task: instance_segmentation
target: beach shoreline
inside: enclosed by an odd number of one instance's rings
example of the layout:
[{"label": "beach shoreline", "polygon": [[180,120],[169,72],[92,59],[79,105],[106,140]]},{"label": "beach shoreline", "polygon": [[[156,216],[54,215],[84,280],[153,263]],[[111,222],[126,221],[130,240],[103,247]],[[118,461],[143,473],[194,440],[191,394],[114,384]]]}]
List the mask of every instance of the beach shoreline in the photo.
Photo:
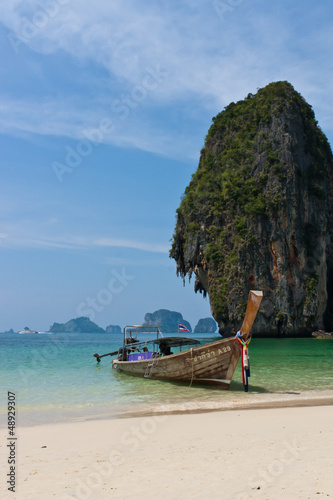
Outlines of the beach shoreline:
[{"label": "beach shoreline", "polygon": [[[217,403],[213,406],[212,402],[208,403],[203,403],[201,406],[197,401],[194,405],[191,403],[183,403],[181,409],[179,408],[179,404],[175,404],[176,409],[172,409],[173,404],[168,405],[168,408],[159,409],[161,405],[158,405],[154,408],[119,413],[116,418],[132,418],[149,416],[166,415],[200,414],[205,413],[229,411],[248,410],[270,409],[279,408],[292,408],[320,406],[333,406],[333,394],[325,397],[321,396],[317,397],[313,396],[309,398],[289,399],[258,401],[244,402],[233,402],[228,404],[222,403]],[[195,408],[192,406],[198,406]]]},{"label": "beach shoreline", "polygon": [[[15,497],[8,490],[4,480],[9,465],[1,463],[1,497],[22,500],[47,500],[52,499],[69,500],[153,498],[170,499],[186,498],[261,499],[314,499],[333,497],[333,404],[287,407],[234,409],[226,411],[141,416],[43,425],[17,428],[17,477]],[[1,429],[1,446],[5,449],[6,431]]]},{"label": "beach shoreline", "polygon": [[[135,405],[130,408],[114,410],[112,406],[85,408],[78,407],[35,409],[23,410],[19,405],[17,409],[18,421],[22,427],[32,427],[46,424],[83,422],[87,421],[112,420],[116,419],[146,417],[161,415],[177,415],[229,411],[278,408],[300,407],[333,405],[333,391],[309,391],[269,394],[247,393],[246,398],[244,393],[235,393],[234,399],[201,401],[196,399],[183,401],[166,401],[162,403]],[[6,428],[4,411],[0,415],[0,430]],[[220,392],[224,395],[225,391]]]}]

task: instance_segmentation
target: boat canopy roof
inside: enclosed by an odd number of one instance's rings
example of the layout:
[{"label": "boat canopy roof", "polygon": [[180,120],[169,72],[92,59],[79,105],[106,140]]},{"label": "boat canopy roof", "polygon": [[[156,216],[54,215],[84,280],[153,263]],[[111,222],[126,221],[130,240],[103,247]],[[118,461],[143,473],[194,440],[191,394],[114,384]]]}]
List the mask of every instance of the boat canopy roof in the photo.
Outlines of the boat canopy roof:
[{"label": "boat canopy roof", "polygon": [[200,341],[194,339],[183,337],[163,337],[165,338],[160,338],[154,341],[157,345],[163,344],[172,347],[186,345],[195,345],[200,344]]},{"label": "boat canopy roof", "polygon": [[133,349],[141,349],[146,346],[152,345],[158,347],[163,346],[164,348],[169,347],[176,347],[189,346],[193,345],[198,346],[201,342],[198,340],[193,339],[184,337],[164,337],[162,338],[138,341],[134,341],[133,343],[126,344],[124,348]]},{"label": "boat canopy roof", "polygon": [[[200,341],[192,338],[176,336],[172,336],[164,337],[159,327],[155,326],[133,325],[126,325],[124,328],[124,342],[123,344],[124,348],[129,348],[130,345],[133,348],[140,349],[145,346],[154,344],[152,345],[159,347],[162,346],[166,347],[174,347],[189,346],[194,345],[196,346],[200,344]],[[140,339],[139,341],[137,338],[137,334],[145,334],[148,333],[156,333],[156,338],[147,340]]]}]

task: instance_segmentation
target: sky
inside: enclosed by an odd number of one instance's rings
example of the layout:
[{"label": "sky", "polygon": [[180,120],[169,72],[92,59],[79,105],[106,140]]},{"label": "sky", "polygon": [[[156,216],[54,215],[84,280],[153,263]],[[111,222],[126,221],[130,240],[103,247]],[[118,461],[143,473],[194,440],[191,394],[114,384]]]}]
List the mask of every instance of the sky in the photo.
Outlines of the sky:
[{"label": "sky", "polygon": [[328,0],[302,0],[270,2],[266,0],[162,0],[158,2],[150,0],[11,0],[0,7],[0,172],[0,331],[27,327],[46,332],[54,322],[64,322],[79,316],[87,316],[101,327],[111,324],[142,324],[146,313],[162,308],[181,312],[194,328],[199,318],[210,317],[209,300],[194,292],[192,282],[184,287],[181,278],[176,276],[176,263],[168,257],[177,209],[184,191],[197,167],[201,148],[213,117],[232,101],[236,102],[273,81],[288,80],[313,107],[319,124],[332,144],[333,135],[332,110],[333,81],[332,60],[333,33],[332,26],[333,3]]}]

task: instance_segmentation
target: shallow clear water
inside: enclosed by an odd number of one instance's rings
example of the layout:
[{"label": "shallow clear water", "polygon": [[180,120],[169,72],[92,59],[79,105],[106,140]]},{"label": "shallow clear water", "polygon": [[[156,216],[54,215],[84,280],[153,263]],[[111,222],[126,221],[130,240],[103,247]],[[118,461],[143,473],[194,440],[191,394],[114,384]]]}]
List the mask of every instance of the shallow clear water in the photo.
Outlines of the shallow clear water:
[{"label": "shallow clear water", "polygon": [[[20,334],[0,335],[0,381],[1,385],[0,406],[0,423],[5,424],[7,391],[15,392],[18,406],[18,424],[22,425],[93,418],[105,418],[139,412],[195,410],[231,407],[240,404],[302,398],[311,398],[317,395],[333,396],[333,341],[323,339],[253,339],[250,345],[251,372],[249,393],[243,393],[240,366],[238,366],[229,390],[224,391],[214,388],[171,383],[134,377],[111,370],[110,357],[103,358],[98,366],[92,354],[96,352],[102,354],[117,350],[122,342],[122,335],[114,334]],[[207,342],[221,338],[201,334],[191,336]]]}]

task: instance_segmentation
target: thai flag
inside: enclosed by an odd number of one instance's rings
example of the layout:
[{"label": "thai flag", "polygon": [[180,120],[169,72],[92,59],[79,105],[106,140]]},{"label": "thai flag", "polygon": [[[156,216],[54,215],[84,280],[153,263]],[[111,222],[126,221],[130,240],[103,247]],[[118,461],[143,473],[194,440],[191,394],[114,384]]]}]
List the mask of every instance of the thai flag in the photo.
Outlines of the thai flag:
[{"label": "thai flag", "polygon": [[180,323],[179,322],[178,329],[179,331],[186,332],[190,332],[190,330],[184,325]]}]

